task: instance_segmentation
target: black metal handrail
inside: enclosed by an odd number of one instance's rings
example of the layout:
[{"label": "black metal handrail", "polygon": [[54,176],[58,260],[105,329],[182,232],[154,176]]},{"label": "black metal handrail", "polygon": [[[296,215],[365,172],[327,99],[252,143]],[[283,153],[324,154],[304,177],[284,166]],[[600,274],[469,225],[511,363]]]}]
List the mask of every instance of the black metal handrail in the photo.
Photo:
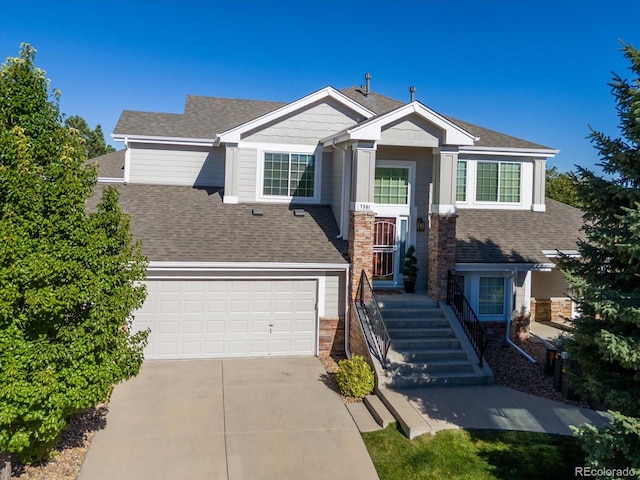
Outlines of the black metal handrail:
[{"label": "black metal handrail", "polygon": [[447,304],[451,306],[479,358],[479,366],[483,367],[483,356],[489,339],[485,328],[477,317],[456,281],[452,272],[448,270],[447,289]]},{"label": "black metal handrail", "polygon": [[391,344],[391,340],[383,321],[379,306],[370,283],[364,270],[362,270],[356,298],[354,303],[358,312],[361,325],[365,334],[365,338],[371,352],[380,362],[385,369],[387,365],[387,354]]}]

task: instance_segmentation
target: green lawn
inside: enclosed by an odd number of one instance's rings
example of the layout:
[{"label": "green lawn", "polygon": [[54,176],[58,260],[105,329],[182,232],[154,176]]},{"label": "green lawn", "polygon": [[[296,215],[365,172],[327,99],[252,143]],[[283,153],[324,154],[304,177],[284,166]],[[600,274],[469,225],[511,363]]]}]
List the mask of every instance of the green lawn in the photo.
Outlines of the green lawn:
[{"label": "green lawn", "polygon": [[393,425],[386,429],[362,435],[381,480],[466,479],[480,480],[489,479],[525,479],[564,480],[574,477],[574,467],[584,465],[584,456],[577,440],[572,437],[535,433],[492,430],[445,430],[432,436],[427,434],[410,441]]}]

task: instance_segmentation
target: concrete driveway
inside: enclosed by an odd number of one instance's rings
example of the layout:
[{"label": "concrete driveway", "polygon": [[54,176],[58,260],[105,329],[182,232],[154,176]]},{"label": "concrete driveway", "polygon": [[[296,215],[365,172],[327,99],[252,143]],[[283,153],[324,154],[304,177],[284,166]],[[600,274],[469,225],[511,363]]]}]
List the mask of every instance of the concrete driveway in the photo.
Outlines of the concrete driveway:
[{"label": "concrete driveway", "polygon": [[325,372],[318,358],[276,358],[245,360],[147,361],[138,376],[116,387],[111,399],[105,429],[96,433],[80,473],[79,480],[174,479],[178,478],[239,480],[256,479],[379,479],[355,424],[338,395],[324,383]]}]

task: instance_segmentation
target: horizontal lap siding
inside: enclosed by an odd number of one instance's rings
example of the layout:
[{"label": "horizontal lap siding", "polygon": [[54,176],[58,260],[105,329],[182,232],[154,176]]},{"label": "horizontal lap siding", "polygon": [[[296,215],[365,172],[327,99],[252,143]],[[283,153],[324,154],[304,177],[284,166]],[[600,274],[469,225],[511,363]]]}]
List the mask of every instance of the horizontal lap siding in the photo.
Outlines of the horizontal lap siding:
[{"label": "horizontal lap siding", "polygon": [[361,117],[334,101],[320,103],[306,110],[293,115],[279,122],[254,133],[247,135],[244,140],[256,142],[315,145],[321,139],[350,127],[354,125]]},{"label": "horizontal lap siding", "polygon": [[345,306],[345,275],[342,273],[336,273],[334,274],[328,274],[325,278],[325,309],[324,316],[328,318],[335,318],[344,316]]},{"label": "horizontal lap siding", "polygon": [[256,186],[257,150],[250,148],[239,148],[238,181],[238,196],[240,201],[251,202],[255,201],[256,197],[256,191],[262,186]]},{"label": "horizontal lap siding", "polygon": [[129,183],[136,183],[198,186],[224,186],[224,168],[225,156],[223,148],[216,148],[175,146],[171,147],[156,145],[152,146],[140,145],[131,145],[129,155]]}]

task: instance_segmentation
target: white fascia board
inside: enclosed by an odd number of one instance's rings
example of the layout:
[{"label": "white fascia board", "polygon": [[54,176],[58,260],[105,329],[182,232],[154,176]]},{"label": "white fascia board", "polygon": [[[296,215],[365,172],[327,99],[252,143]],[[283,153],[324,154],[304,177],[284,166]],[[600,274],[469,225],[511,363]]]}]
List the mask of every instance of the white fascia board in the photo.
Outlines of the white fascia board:
[{"label": "white fascia board", "polygon": [[262,126],[294,112],[325,98],[332,98],[366,118],[370,118],[376,114],[338,91],[332,87],[329,86],[324,88],[257,118],[220,134],[216,138],[217,144],[222,143],[239,143],[241,139],[241,135],[246,132]]},{"label": "white fascia board", "polygon": [[550,149],[517,148],[500,147],[466,146],[460,148],[459,153],[462,154],[485,155],[504,156],[540,157],[551,158],[561,151],[560,150]]},{"label": "white fascia board", "polygon": [[161,144],[183,145],[194,146],[215,146],[215,139],[188,138],[176,137],[156,136],[134,135],[116,135],[112,134],[114,141],[124,141],[126,146],[134,143]]},{"label": "white fascia board", "polygon": [[520,263],[516,264],[494,263],[455,263],[455,272],[505,272],[528,271],[528,270],[535,271],[547,271],[555,268],[555,264],[551,263]]},{"label": "white fascia board", "polygon": [[125,183],[125,182],[124,178],[120,178],[102,177],[98,177],[97,179],[97,183],[100,184],[112,184]]},{"label": "white fascia board", "polygon": [[376,118],[337,135],[337,137],[347,137],[344,139],[340,138],[341,141],[350,140],[371,140],[376,141],[380,140],[382,128],[386,125],[401,119],[414,113],[429,122],[432,123],[445,132],[445,139],[444,143],[448,145],[472,145],[477,139],[475,136],[456,125],[422,104],[420,102],[414,101]]},{"label": "white fascia board", "polygon": [[542,253],[549,258],[557,258],[563,255],[574,258],[579,258],[581,255],[578,250],[542,250]]},{"label": "white fascia board", "polygon": [[241,272],[258,271],[262,272],[271,271],[285,272],[289,271],[293,272],[298,271],[348,271],[349,267],[347,263],[336,264],[328,263],[286,263],[264,262],[181,262],[159,261],[150,261],[147,268],[148,272],[160,271],[201,272]]}]

